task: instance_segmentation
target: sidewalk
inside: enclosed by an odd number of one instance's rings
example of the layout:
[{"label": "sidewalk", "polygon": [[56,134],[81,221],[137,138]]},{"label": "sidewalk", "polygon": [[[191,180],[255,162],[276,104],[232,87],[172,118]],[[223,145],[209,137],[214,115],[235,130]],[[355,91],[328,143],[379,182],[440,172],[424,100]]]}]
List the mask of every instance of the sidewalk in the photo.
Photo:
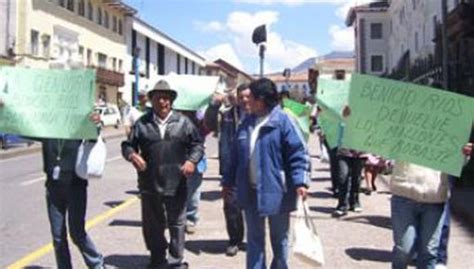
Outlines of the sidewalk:
[{"label": "sidewalk", "polygon": [[[29,154],[41,151],[41,143],[35,141],[32,145],[20,144],[7,149],[0,149],[0,160],[2,160],[15,157]],[[125,137],[125,131],[122,125],[117,129],[112,126],[102,128],[102,132],[104,139],[111,139],[119,137]]]},{"label": "sidewalk", "polygon": [[[340,219],[331,216],[337,201],[331,197],[328,165],[319,162],[317,142],[312,139],[310,143],[310,151],[312,156],[313,170],[309,201],[311,213],[323,243],[326,264],[323,268],[351,269],[356,268],[389,268],[391,259],[392,235],[390,216],[390,194],[382,181],[378,181],[378,192],[368,196],[361,193],[361,200],[364,211],[360,213],[352,213]],[[228,239],[225,228],[218,174],[218,161],[214,158],[215,154],[208,146],[209,166],[202,187],[202,197],[200,205],[200,221],[195,234],[186,236],[185,260],[190,263],[190,268],[207,269],[236,269],[245,268],[245,252],[240,252],[236,257],[226,257],[224,253]],[[140,205],[138,201],[91,229],[89,233],[105,256],[106,264],[114,268],[125,268],[136,269],[145,268],[148,261],[148,255],[142,237],[141,226]],[[471,257],[474,252],[473,236],[454,219],[452,228],[449,249],[449,268],[473,268],[472,261],[465,257]],[[33,263],[30,268],[47,268],[54,267],[54,255],[49,253]],[[75,247],[71,246],[74,268],[84,268],[83,262]],[[312,268],[297,260],[290,255],[290,268],[305,269]],[[267,242],[267,261],[271,258],[270,244]],[[124,176],[134,176],[134,171],[130,168]]]}]

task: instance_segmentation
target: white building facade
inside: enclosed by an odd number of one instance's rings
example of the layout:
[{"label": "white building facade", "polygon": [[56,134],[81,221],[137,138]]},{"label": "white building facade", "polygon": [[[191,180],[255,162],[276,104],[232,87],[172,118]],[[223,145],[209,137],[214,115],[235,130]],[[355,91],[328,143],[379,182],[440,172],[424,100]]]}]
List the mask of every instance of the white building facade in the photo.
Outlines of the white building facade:
[{"label": "white building facade", "polygon": [[389,26],[387,13],[388,7],[388,3],[383,2],[381,3],[369,4],[355,7],[351,9],[346,20],[346,26],[354,26],[355,36],[356,72],[375,75],[381,75],[387,71],[388,53],[387,49],[389,36],[387,31]]},{"label": "white building facade", "polygon": [[138,18],[134,18],[130,17],[126,22],[125,29],[125,36],[127,48],[127,53],[124,64],[127,71],[125,77],[125,85],[121,89],[123,101],[132,104],[136,93],[134,90],[136,81],[134,71],[134,51],[137,55],[139,65],[138,90],[146,90],[151,89],[158,80],[158,76],[162,75],[166,75],[172,72],[179,74],[190,74],[201,75],[201,70],[205,65],[205,59],[193,51],[176,41],[157,29]]}]

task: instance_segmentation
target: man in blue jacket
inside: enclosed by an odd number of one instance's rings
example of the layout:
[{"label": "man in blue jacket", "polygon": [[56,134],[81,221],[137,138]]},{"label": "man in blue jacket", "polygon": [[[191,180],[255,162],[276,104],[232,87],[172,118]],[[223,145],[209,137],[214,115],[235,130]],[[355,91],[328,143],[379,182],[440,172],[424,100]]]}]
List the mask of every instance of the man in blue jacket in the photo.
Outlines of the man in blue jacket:
[{"label": "man in blue jacket", "polygon": [[[234,165],[231,161],[230,155],[232,146],[238,126],[243,120],[250,110],[248,100],[250,94],[250,90],[247,83],[243,83],[237,87],[237,100],[232,93],[228,93],[229,104],[222,105],[224,99],[224,95],[216,94],[206,111],[204,121],[207,128],[212,131],[218,133],[219,141],[219,171],[221,176],[225,176],[230,168]],[[226,227],[229,238],[229,243],[226,250],[226,256],[235,256],[243,245],[244,230],[243,217],[243,212],[237,202],[235,188],[224,188],[223,195],[224,214],[226,223]]]},{"label": "man in blue jacket", "polygon": [[247,233],[247,268],[256,269],[266,268],[265,259],[265,219],[269,218],[269,227],[273,253],[271,269],[288,269],[288,237],[290,218],[290,212],[296,210],[297,196],[306,197],[309,180],[309,172],[310,158],[302,135],[293,121],[283,112],[278,104],[279,99],[275,84],[269,79],[263,78],[253,82],[249,86],[251,92],[249,102],[251,113],[242,123],[239,127],[234,142],[231,156],[233,165],[224,178],[223,184],[225,188],[237,187],[237,200],[245,212],[247,227],[251,227]]}]

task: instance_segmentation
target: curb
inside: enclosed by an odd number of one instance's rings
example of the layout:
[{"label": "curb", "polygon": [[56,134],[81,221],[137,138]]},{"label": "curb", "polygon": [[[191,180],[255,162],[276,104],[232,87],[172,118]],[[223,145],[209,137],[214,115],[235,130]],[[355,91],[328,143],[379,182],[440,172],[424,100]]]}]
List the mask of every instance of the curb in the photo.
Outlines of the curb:
[{"label": "curb", "polygon": [[[11,151],[7,151],[1,152],[0,150],[0,160],[6,160],[12,158],[26,155],[39,152],[41,151],[41,144],[36,142],[32,146],[28,146],[27,148],[14,149]],[[103,136],[104,140],[111,139],[119,138],[120,137],[124,137],[125,139],[125,135],[122,133],[115,133],[117,134],[112,134],[107,136]]]}]

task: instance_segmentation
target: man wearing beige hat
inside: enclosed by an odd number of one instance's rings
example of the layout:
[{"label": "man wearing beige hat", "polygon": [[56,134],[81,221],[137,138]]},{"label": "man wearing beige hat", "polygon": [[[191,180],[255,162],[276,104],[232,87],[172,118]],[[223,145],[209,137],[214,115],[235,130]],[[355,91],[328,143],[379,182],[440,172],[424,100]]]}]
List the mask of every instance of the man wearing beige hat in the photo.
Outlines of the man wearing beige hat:
[{"label": "man wearing beige hat", "polygon": [[[188,268],[187,263],[183,262],[185,232],[187,188],[186,180],[194,173],[196,165],[202,157],[204,149],[202,139],[197,129],[190,119],[177,112],[172,110],[172,104],[177,96],[177,92],[171,88],[165,80],[160,80],[148,93],[148,98],[152,104],[153,110],[142,116],[136,123],[129,138],[122,143],[122,153],[125,159],[131,162],[137,170],[139,175],[138,185],[141,195],[142,217],[143,223],[142,227],[145,243],[151,254],[151,258],[148,268]],[[164,234],[167,225],[170,233],[170,240],[169,245]],[[166,258],[166,250],[169,246],[169,259]]]}]

